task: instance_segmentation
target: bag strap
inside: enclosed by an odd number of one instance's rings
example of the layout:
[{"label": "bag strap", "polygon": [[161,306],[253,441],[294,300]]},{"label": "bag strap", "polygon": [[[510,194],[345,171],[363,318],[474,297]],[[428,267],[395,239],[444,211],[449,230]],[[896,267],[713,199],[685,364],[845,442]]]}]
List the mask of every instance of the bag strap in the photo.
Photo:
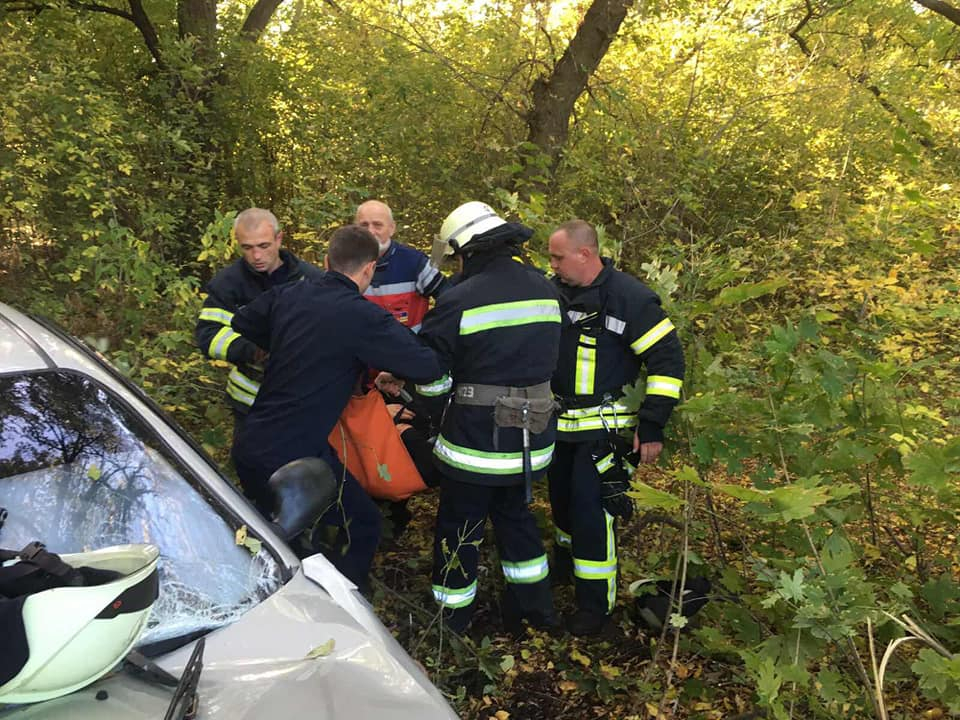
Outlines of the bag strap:
[{"label": "bag strap", "polygon": [[493,407],[501,397],[514,397],[534,400],[539,399],[553,399],[550,380],[536,385],[521,387],[482,384],[478,383],[458,383],[455,387],[455,403],[462,405]]}]

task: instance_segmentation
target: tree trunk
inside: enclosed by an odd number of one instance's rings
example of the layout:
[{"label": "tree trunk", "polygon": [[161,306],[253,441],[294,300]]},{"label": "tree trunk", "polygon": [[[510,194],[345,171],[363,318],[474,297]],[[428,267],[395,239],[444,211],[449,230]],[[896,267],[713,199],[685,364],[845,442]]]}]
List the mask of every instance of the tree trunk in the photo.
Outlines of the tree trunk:
[{"label": "tree trunk", "polygon": [[178,32],[181,41],[192,37],[196,43],[194,51],[194,56],[200,64],[205,66],[216,61],[217,57],[217,13],[216,0],[179,0],[177,4]]},{"label": "tree trunk", "polygon": [[572,40],[548,77],[540,77],[532,84],[533,106],[527,115],[528,139],[539,151],[540,158],[528,158],[523,178],[536,187],[543,187],[556,168],[568,137],[570,118],[577,100],[586,88],[589,78],[600,64],[634,0],[594,0]]}]

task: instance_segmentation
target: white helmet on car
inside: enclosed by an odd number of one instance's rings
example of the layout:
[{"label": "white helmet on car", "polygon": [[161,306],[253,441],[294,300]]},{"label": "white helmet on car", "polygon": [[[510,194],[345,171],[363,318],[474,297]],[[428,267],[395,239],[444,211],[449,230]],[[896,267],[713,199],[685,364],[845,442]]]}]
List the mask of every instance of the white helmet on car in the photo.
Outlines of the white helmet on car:
[{"label": "white helmet on car", "polygon": [[454,210],[447,216],[442,225],[439,239],[445,245],[444,254],[461,253],[474,237],[487,232],[506,223],[489,205],[475,200],[461,205]]},{"label": "white helmet on car", "polygon": [[20,559],[16,564],[0,564],[0,635],[4,636],[4,650],[0,659],[0,703],[33,703],[68,694],[97,680],[125,657],[140,636],[158,594],[158,547],[151,545],[122,545],[85,553],[58,556],[46,551],[40,543],[32,543],[17,554],[1,550],[0,560]]}]

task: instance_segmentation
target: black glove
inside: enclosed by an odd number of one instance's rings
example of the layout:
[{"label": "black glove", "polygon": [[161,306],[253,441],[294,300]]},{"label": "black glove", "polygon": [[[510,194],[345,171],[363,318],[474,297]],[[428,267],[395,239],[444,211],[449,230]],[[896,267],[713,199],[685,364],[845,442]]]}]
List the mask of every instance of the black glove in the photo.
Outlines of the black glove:
[{"label": "black glove", "polygon": [[630,488],[630,478],[625,468],[619,462],[600,476],[601,482],[601,502],[605,511],[615,517],[619,517],[628,522],[632,518],[634,510],[633,500],[626,493]]}]

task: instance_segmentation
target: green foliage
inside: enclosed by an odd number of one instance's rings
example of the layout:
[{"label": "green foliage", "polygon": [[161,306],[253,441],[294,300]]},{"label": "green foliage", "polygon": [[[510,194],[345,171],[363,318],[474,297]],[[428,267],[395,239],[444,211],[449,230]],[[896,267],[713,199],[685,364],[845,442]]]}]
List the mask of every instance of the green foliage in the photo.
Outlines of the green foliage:
[{"label": "green foliage", "polygon": [[[638,471],[631,493],[642,507],[686,515],[692,548],[736,601],[708,605],[709,622],[690,637],[755,692],[755,701],[776,717],[868,716],[872,711],[857,667],[869,618],[879,639],[896,636],[879,611],[911,611],[945,642],[960,645],[956,528],[960,482],[959,324],[960,196],[956,193],[960,86],[954,67],[956,29],[936,14],[893,0],[823,3],[798,31],[806,5],[788,0],[637,4],[576,107],[570,137],[555,175],[526,139],[533,81],[554,63],[582,19],[581,10],[534,4],[378,4],[284,5],[258,44],[234,39],[248,7],[230,2],[218,4],[220,32],[212,48],[177,36],[174,7],[150,8],[163,42],[165,68],[154,64],[133,27],[119,18],[56,7],[33,15],[0,10],[0,297],[64,321],[76,335],[94,338],[112,360],[176,415],[218,460],[227,461],[231,414],[221,401],[225,370],[196,353],[191,339],[203,281],[236,255],[230,228],[237,211],[252,204],[274,209],[284,226],[287,246],[318,260],[328,231],[350,219],[357,201],[379,196],[395,207],[398,239],[426,248],[446,212],[466,199],[485,199],[536,230],[528,255],[547,270],[546,239],[558,222],[581,216],[598,224],[604,250],[658,292],[684,343],[689,366],[684,399],[671,424],[672,470],[661,475]],[[506,689],[529,658],[486,641],[427,657],[427,666],[464,708],[481,691]],[[657,678],[633,682],[587,648],[576,659],[539,638],[536,651],[555,655],[564,681],[604,702],[630,691],[653,699],[666,688]],[[957,663],[922,651],[912,666],[926,695],[957,710]],[[627,552],[623,567],[662,578],[677,554]],[[625,391],[632,407],[643,402],[643,379]],[[690,677],[680,697],[695,704],[697,696]],[[914,682],[904,672],[893,680],[896,689]]]}]

